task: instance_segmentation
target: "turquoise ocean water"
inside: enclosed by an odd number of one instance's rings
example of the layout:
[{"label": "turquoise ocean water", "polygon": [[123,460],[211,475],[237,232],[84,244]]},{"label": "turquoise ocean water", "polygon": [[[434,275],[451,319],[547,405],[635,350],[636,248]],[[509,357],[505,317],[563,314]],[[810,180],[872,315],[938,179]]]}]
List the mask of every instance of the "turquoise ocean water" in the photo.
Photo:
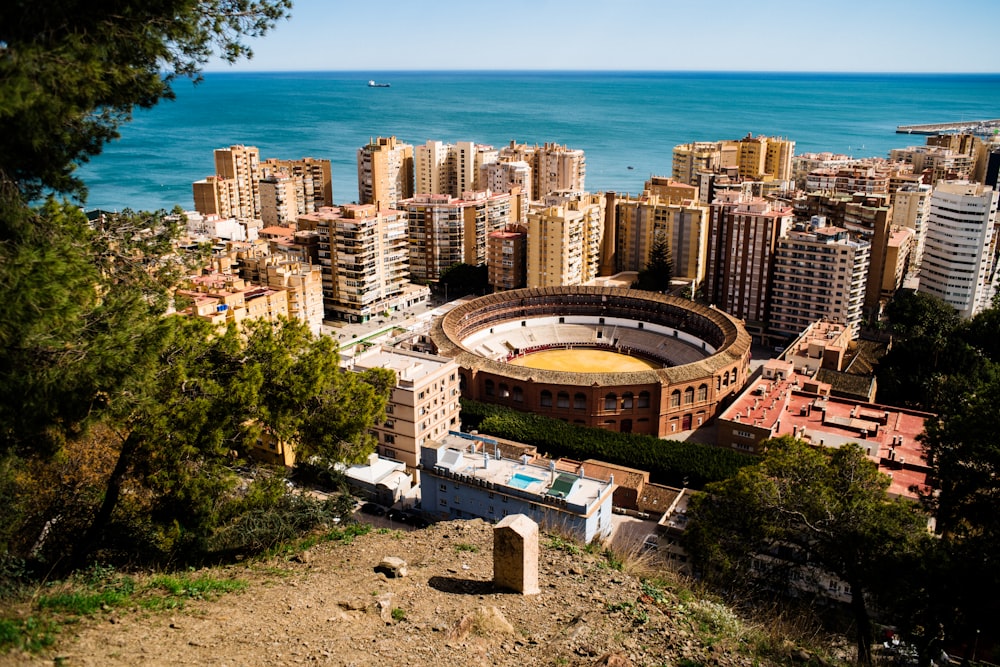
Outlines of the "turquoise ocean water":
[{"label": "turquoise ocean water", "polygon": [[[372,137],[393,135],[415,145],[433,139],[451,142],[468,140],[489,144],[556,142],[587,151],[587,190],[638,193],[649,175],[670,175],[672,146],[690,141],[740,138],[748,133],[785,136],[796,141],[796,153],[828,150],[858,157],[885,156],[891,148],[924,143],[924,137],[894,134],[896,125],[1000,118],[1000,74],[964,75],[586,72],[311,72],[307,73],[208,73],[201,84],[176,83],[177,99],[138,113],[116,142],[79,171],[89,186],[88,208],[119,209],[193,208],[191,183],[214,172],[212,149],[236,143],[259,146],[262,157],[297,158],[307,156],[332,159],[334,197],[337,204],[357,200],[356,150]],[[370,78],[391,83],[389,88],[367,88]]]}]

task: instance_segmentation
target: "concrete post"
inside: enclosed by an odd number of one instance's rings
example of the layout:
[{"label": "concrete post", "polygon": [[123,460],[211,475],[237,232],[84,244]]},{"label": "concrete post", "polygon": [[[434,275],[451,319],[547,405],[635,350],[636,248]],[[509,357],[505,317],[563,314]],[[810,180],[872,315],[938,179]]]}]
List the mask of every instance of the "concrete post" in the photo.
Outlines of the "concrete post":
[{"label": "concrete post", "polygon": [[525,595],[532,595],[540,593],[538,585],[538,571],[539,537],[538,524],[525,515],[517,514],[506,517],[494,527],[494,582],[495,586],[513,590]]}]

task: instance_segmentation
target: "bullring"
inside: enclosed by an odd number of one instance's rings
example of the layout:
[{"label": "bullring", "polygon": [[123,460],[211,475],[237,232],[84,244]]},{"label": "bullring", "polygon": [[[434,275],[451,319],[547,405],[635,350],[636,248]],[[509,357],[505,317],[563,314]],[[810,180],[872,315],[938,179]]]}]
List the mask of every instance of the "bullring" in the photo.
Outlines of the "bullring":
[{"label": "bullring", "polygon": [[[610,287],[570,286],[514,290],[485,296],[460,305],[435,321],[430,335],[438,354],[455,358],[460,367],[462,397],[608,430],[663,436],[695,428],[713,418],[722,402],[744,384],[748,377],[751,339],[740,321],[721,311],[675,297],[645,291]],[[510,363],[540,351],[554,349],[598,349],[643,359],[655,366],[645,370],[619,371],[611,364],[605,372],[539,369]]]}]

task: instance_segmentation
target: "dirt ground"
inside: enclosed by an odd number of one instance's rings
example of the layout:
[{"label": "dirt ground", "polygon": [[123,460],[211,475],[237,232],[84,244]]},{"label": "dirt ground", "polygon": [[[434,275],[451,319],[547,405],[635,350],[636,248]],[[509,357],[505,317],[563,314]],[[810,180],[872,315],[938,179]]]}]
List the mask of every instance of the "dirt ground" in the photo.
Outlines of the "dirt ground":
[{"label": "dirt ground", "polygon": [[[15,654],[0,656],[0,665],[104,666],[109,665],[406,665],[411,666],[492,665],[523,667],[527,665],[765,665],[769,663],[749,654],[750,646],[727,612],[693,599],[681,587],[649,589],[629,571],[654,567],[644,555],[628,560],[623,571],[609,566],[605,557],[566,547],[566,543],[542,535],[539,563],[540,595],[527,596],[495,589],[492,583],[492,527],[481,520],[440,523],[419,531],[375,530],[354,540],[353,544],[325,543],[294,556],[232,566],[219,574],[248,581],[248,589],[210,601],[194,601],[175,611],[110,610],[63,630],[55,649],[42,656]],[[401,558],[408,563],[407,577],[391,578],[376,568],[387,555]]]}]

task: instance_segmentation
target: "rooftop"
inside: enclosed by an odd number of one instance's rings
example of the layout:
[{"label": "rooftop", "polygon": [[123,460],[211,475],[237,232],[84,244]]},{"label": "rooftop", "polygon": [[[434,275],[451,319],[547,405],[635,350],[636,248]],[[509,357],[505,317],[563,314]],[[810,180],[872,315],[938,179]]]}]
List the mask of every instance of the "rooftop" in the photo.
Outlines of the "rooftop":
[{"label": "rooftop", "polygon": [[590,509],[597,500],[605,496],[615,485],[613,481],[596,479],[585,476],[581,466],[576,472],[559,472],[554,461],[539,465],[526,455],[519,459],[509,459],[504,457],[496,442],[488,438],[453,432],[433,443],[438,445],[438,457],[435,469],[446,469],[450,473],[486,483],[490,483],[509,492],[513,491],[518,495],[535,496],[563,500],[569,505]]},{"label": "rooftop", "polygon": [[913,497],[910,486],[925,487],[928,468],[917,436],[923,432],[925,420],[933,416],[928,413],[823,395],[814,390],[808,392],[805,385],[817,386],[816,380],[785,367],[782,373],[765,374],[754,382],[720,415],[720,419],[770,430],[770,437],[789,435],[820,446],[837,447],[850,443],[857,443],[868,452],[869,458],[879,464],[879,469],[893,477],[889,493],[896,496]]}]

